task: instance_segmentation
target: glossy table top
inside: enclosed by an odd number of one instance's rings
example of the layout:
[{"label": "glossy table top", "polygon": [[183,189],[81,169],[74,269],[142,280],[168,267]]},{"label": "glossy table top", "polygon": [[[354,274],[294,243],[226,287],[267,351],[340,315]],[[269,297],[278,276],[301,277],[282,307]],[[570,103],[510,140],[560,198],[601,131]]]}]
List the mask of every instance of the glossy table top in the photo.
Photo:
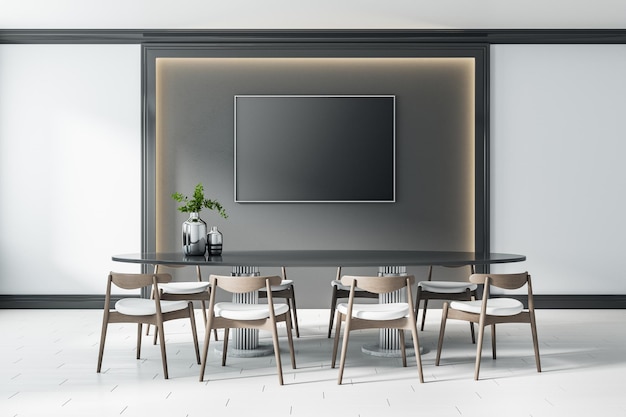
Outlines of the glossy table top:
[{"label": "glossy table top", "polygon": [[116,255],[112,257],[113,261],[130,263],[153,264],[224,266],[265,266],[332,267],[343,266],[347,267],[364,266],[402,266],[435,265],[448,266],[473,264],[474,265],[520,262],[526,260],[526,256],[517,254],[443,251],[378,250],[272,250],[270,251],[224,251],[221,256],[187,256],[180,252],[163,253],[157,252]]}]

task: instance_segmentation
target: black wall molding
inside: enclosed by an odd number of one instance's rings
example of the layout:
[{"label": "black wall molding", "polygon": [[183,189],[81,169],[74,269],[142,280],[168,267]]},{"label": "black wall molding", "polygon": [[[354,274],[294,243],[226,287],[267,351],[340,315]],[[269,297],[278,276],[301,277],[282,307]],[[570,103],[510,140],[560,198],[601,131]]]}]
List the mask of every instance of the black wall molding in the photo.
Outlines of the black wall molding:
[{"label": "black wall molding", "polygon": [[[0,295],[0,309],[103,309],[105,299],[105,295],[62,295],[52,294],[50,295]],[[114,305],[114,303],[123,297],[111,295],[111,309]]]},{"label": "black wall molding", "polygon": [[353,43],[364,42],[397,43],[401,42],[430,44],[457,43],[517,44],[626,44],[626,29],[428,29],[326,30],[319,29],[295,30],[257,30],[202,30],[116,29],[2,29],[0,33],[0,44],[132,44],[215,43],[268,42],[273,43],[326,42],[348,42]]},{"label": "black wall molding", "polygon": [[[104,295],[55,295],[0,295],[0,309],[103,309],[104,303]],[[626,309],[626,295],[534,295],[535,308],[540,309]],[[527,296],[511,296],[507,295],[507,297],[517,298],[527,306]],[[111,308],[120,297],[112,296]]]},{"label": "black wall molding", "polygon": [[[540,309],[622,309],[626,308],[626,295],[533,295],[535,308]],[[527,308],[528,304],[528,296],[505,295],[504,297],[515,298],[521,301]]]}]

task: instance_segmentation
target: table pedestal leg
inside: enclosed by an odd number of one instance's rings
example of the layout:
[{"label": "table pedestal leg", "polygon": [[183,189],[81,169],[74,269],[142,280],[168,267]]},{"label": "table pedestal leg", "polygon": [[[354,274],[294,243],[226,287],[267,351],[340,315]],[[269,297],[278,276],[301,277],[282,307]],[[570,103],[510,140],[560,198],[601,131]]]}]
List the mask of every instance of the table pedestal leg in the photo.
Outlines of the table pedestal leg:
[{"label": "table pedestal leg", "polygon": [[[378,345],[366,345],[362,346],[362,352],[373,356],[386,357],[401,357],[400,337],[399,330],[393,329],[379,329],[379,341]],[[379,303],[407,302],[406,297],[406,291],[404,289],[385,294],[379,295]],[[390,267],[379,267],[378,276],[391,276],[406,275],[406,266],[394,266]],[[405,339],[405,350],[407,356],[415,356],[413,344],[409,343]],[[411,334],[405,334],[405,338],[410,340]]]}]

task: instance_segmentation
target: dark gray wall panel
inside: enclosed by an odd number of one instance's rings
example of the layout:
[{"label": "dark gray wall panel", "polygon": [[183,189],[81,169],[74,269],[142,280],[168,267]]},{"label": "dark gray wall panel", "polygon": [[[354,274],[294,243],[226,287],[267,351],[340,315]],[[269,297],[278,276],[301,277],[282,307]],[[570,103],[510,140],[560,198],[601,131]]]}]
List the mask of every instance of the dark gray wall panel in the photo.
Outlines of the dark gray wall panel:
[{"label": "dark gray wall panel", "polygon": [[[180,251],[180,226],[187,216],[176,211],[176,204],[169,196],[175,191],[191,193],[195,184],[202,181],[209,197],[217,199],[224,204],[230,216],[228,220],[221,219],[214,213],[203,211],[202,216],[210,225],[217,224],[224,234],[226,250],[269,249],[385,249],[474,250],[475,174],[475,125],[475,62],[473,58],[427,58],[415,57],[393,58],[158,58],[156,62],[155,165],[156,249],[162,251]],[[237,94],[395,94],[397,102],[397,203],[364,203],[270,204],[233,203],[233,96]],[[299,303],[304,307],[326,307],[328,284],[320,285],[319,271],[299,268],[291,277],[298,281],[299,293],[311,295]],[[322,272],[330,281],[335,271]],[[426,272],[416,267],[415,272],[421,277]]]}]

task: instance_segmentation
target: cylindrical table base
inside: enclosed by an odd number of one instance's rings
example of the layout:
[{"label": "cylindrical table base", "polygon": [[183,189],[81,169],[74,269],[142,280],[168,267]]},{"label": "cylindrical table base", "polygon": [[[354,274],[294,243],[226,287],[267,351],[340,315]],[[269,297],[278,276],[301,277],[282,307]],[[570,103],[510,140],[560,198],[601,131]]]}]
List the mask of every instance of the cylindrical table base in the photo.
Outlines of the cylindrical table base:
[{"label": "cylindrical table base", "polygon": [[[234,343],[230,343],[228,348],[227,353],[229,357],[246,358],[250,358],[268,356],[273,355],[274,352],[273,345],[257,344],[257,347],[253,349],[240,349],[236,348]],[[215,351],[220,354],[223,352],[223,344],[219,343],[215,343]]]},{"label": "cylindrical table base", "polygon": [[[372,345],[364,345],[360,348],[363,353],[378,357],[395,358],[401,358],[402,356],[401,350],[398,346],[398,349],[389,349],[383,348],[379,345]],[[415,355],[415,351],[412,344],[410,345],[407,344],[405,347],[406,356],[410,357]]]}]

